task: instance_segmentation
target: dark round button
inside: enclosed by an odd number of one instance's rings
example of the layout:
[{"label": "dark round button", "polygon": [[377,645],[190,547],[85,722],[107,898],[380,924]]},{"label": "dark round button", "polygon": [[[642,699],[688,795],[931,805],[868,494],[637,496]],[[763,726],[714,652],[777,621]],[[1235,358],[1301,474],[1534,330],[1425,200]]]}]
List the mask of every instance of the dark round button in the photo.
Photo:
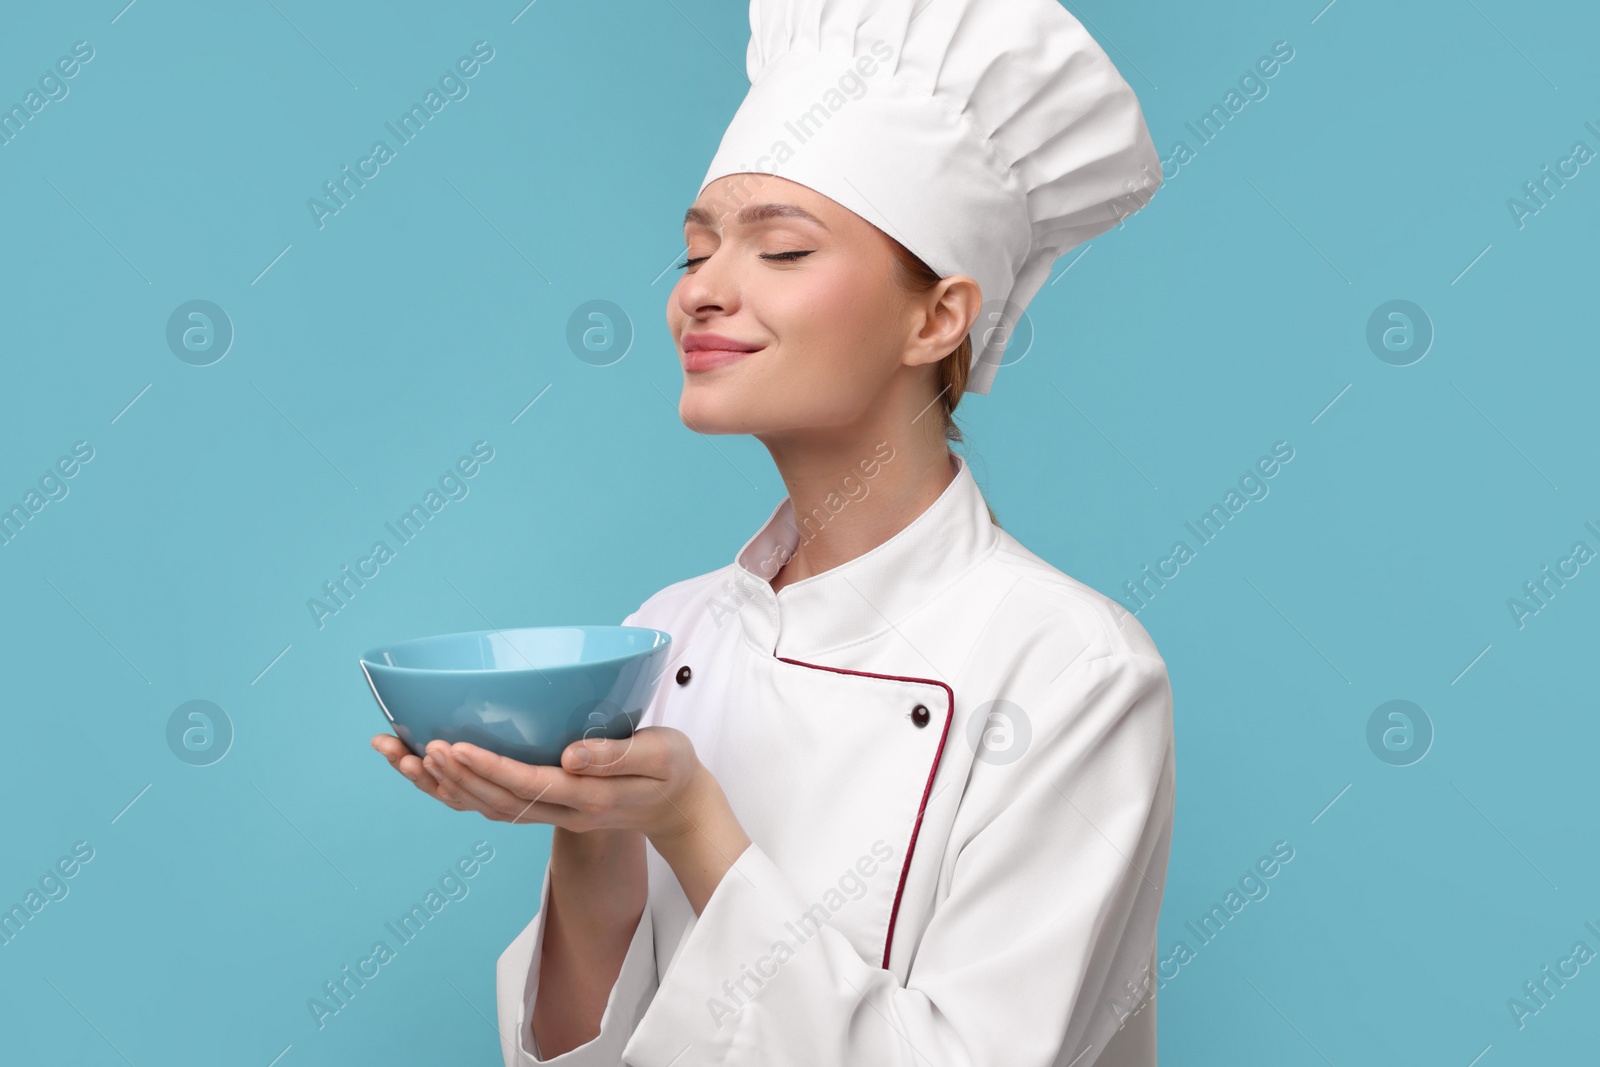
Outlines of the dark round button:
[{"label": "dark round button", "polygon": [[910,715],[915,726],[919,728],[926,727],[930,720],[931,716],[927,707],[921,704],[917,704]]},{"label": "dark round button", "polygon": [[676,675],[676,680],[679,685],[686,685],[691,677],[691,671],[688,665],[683,665],[678,671]]}]

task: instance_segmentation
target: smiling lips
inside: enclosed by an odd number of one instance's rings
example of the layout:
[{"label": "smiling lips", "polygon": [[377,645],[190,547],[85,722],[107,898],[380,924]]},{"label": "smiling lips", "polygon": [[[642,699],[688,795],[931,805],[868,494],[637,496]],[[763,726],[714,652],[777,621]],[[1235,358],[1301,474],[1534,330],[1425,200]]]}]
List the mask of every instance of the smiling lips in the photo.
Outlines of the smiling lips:
[{"label": "smiling lips", "polygon": [[706,370],[734,362],[755,351],[759,351],[766,346],[743,342],[712,333],[686,334],[682,342],[685,370],[691,372]]}]

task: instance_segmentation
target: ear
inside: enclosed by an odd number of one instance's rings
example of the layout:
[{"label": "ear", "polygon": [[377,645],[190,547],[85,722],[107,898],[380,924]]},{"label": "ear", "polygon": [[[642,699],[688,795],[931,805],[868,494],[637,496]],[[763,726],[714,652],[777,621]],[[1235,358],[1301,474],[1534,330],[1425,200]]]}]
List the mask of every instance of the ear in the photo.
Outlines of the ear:
[{"label": "ear", "polygon": [[971,330],[981,311],[982,297],[978,284],[973,278],[963,275],[952,275],[941,279],[930,291],[916,298],[920,313],[916,331],[902,361],[907,365],[920,365],[938,362],[954,351]]}]

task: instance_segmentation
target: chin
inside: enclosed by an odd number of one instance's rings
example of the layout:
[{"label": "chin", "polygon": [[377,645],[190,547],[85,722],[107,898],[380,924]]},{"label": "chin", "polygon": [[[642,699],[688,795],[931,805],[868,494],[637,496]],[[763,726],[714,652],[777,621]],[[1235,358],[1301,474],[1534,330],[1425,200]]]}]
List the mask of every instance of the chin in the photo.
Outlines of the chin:
[{"label": "chin", "polygon": [[703,375],[686,376],[679,406],[680,417],[688,429],[701,434],[734,434],[753,433],[765,428],[759,403],[755,403],[732,383],[706,381]]},{"label": "chin", "polygon": [[818,427],[827,421],[802,401],[795,388],[740,381],[710,381],[701,375],[686,380],[679,402],[680,417],[688,429],[703,434],[746,434],[751,435],[778,434]]}]

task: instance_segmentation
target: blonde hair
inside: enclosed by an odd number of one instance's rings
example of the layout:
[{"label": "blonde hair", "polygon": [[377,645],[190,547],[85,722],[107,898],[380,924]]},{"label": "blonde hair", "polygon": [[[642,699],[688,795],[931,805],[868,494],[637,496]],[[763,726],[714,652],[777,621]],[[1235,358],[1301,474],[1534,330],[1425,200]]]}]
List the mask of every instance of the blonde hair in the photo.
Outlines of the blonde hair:
[{"label": "blonde hair", "polygon": [[[971,333],[963,336],[959,345],[938,364],[938,382],[941,388],[938,399],[947,442],[958,444],[966,443],[954,417],[955,410],[966,390],[972,358]],[[918,257],[893,238],[887,238],[892,246],[897,267],[897,279],[908,291],[919,294],[929,292],[942,277]],[[988,508],[990,519],[997,526],[1001,525],[992,508]]]}]

